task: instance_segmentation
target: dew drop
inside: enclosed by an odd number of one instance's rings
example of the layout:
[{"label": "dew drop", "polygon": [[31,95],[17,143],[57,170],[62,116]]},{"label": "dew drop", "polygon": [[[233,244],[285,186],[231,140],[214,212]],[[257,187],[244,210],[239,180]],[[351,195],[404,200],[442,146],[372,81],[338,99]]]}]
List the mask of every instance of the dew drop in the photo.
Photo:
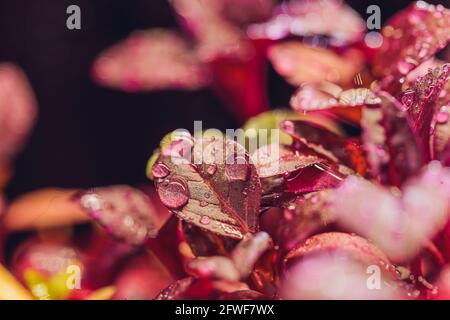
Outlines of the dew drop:
[{"label": "dew drop", "polygon": [[449,113],[444,111],[439,111],[436,115],[436,122],[440,124],[444,124],[448,122],[449,118]]},{"label": "dew drop", "polygon": [[200,223],[204,225],[208,225],[210,222],[211,221],[209,217],[207,216],[202,216],[200,220]]},{"label": "dew drop", "polygon": [[217,166],[214,164],[210,164],[212,165],[208,165],[206,169],[206,171],[210,176],[211,174],[211,176],[215,174],[217,170]]},{"label": "dew drop", "polygon": [[169,175],[170,171],[168,167],[164,164],[160,162],[159,162],[155,164],[152,169],[152,173],[153,177],[158,178],[164,178]]},{"label": "dew drop", "polygon": [[189,198],[189,192],[188,188],[186,184],[182,179],[174,178],[169,180],[170,179],[165,180],[158,185],[158,193],[163,204],[169,208],[174,209],[182,207],[188,202]]}]

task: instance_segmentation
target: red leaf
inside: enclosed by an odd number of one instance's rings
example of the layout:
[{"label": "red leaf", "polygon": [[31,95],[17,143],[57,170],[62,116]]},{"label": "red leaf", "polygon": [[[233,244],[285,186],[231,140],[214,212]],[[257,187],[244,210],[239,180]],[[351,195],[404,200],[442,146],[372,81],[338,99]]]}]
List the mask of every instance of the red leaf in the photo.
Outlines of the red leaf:
[{"label": "red leaf", "polygon": [[256,151],[252,158],[261,177],[263,196],[262,207],[279,206],[292,199],[292,194],[301,194],[331,188],[338,186],[345,176],[353,172],[344,166],[330,161],[320,154],[314,151],[309,145],[305,146],[300,146],[294,142],[295,148],[289,148],[285,146],[273,144],[264,146]]},{"label": "red leaf", "polygon": [[260,257],[268,248],[271,244],[271,240],[267,233],[261,231],[254,236],[249,234],[238,244],[229,257],[225,256],[199,257],[188,262],[186,266],[186,271],[193,276],[201,278],[204,277],[218,280],[222,280],[232,282],[236,282],[242,279],[246,279],[251,273],[256,262]]},{"label": "red leaf", "polygon": [[247,235],[247,237],[238,244],[231,254],[231,258],[242,279],[247,278],[251,273],[255,264],[265,251],[271,246],[272,242],[271,238],[266,232],[260,232],[255,235]]},{"label": "red leaf", "polygon": [[[449,121],[437,121],[444,120],[449,115],[444,111],[439,110],[442,102],[440,98],[441,93],[450,78],[450,64],[446,64],[442,66],[428,71],[426,75],[418,77],[400,96],[401,101],[412,118],[414,131],[419,138],[423,149],[426,153],[426,159],[430,159],[430,138],[433,122],[444,123]],[[443,114],[439,112],[444,112]]]},{"label": "red leaf", "polygon": [[444,48],[450,40],[450,34],[448,31],[450,27],[450,11],[441,6],[437,6],[429,4],[423,1],[418,1],[411,5],[406,9],[400,12],[390,19],[382,32],[384,38],[382,46],[379,50],[375,57],[373,68],[374,73],[380,77],[384,77],[381,85],[384,90],[389,90],[391,93],[395,91],[399,84],[399,79],[406,75],[423,62],[429,59],[438,51]]},{"label": "red leaf", "polygon": [[244,290],[240,291],[236,291],[222,294],[220,298],[222,300],[268,300],[268,298],[259,292],[258,291],[250,290]]},{"label": "red leaf", "polygon": [[371,175],[380,179],[383,183],[399,185],[410,176],[418,173],[424,162],[422,149],[417,137],[413,129],[412,121],[402,105],[395,99],[387,93],[382,92],[378,94],[381,103],[363,108],[363,115],[361,123],[363,130],[362,136],[366,151]]},{"label": "red leaf", "polygon": [[281,128],[288,134],[301,144],[312,149],[323,156],[334,162],[340,162],[354,170],[363,176],[367,168],[365,153],[361,144],[357,139],[350,139],[337,134],[318,124],[309,121],[301,120],[291,121],[287,120],[281,124]]},{"label": "red leaf", "polygon": [[103,52],[97,59],[93,66],[93,76],[96,81],[103,85],[128,91],[146,91],[166,89],[176,89],[195,90],[206,86],[209,81],[209,72],[198,59],[195,52],[184,39],[175,32],[159,29],[135,32],[126,39]]},{"label": "red leaf", "polygon": [[262,218],[262,228],[268,232],[283,252],[289,251],[295,247],[300,243],[313,234],[324,229],[336,220],[329,207],[329,189],[317,192],[313,192],[300,196],[295,199],[290,201],[285,204],[283,209],[265,212]]},{"label": "red leaf", "polygon": [[252,156],[252,160],[257,170],[259,176],[264,182],[264,179],[279,176],[283,176],[309,166],[323,162],[325,161],[317,155],[311,152],[310,154],[307,153],[303,154],[296,150],[288,146],[279,144],[269,144],[271,145],[266,145],[256,150]]}]

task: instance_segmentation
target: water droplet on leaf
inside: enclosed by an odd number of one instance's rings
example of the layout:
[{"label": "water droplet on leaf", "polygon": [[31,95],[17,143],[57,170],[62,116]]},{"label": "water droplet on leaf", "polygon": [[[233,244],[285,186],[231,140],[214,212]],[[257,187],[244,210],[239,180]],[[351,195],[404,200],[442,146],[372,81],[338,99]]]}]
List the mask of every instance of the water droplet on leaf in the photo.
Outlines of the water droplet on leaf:
[{"label": "water droplet on leaf", "polygon": [[182,207],[188,202],[189,198],[189,192],[188,188],[186,184],[183,180],[179,179],[175,179],[169,180],[169,179],[164,181],[159,185],[158,189],[158,193],[163,204],[169,208],[174,209]]}]

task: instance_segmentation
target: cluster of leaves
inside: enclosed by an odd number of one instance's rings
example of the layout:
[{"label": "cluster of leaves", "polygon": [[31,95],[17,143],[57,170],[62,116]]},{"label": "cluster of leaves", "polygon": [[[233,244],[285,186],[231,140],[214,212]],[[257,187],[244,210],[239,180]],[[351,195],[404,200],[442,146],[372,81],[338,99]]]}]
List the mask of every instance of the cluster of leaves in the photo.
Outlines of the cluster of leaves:
[{"label": "cluster of leaves", "polygon": [[[160,199],[171,212],[183,221],[183,234],[195,258],[188,263],[186,269],[192,278],[180,280],[163,292],[160,299],[195,298],[217,298],[223,295],[222,281],[233,283],[234,296],[253,299],[258,297],[295,299],[316,298],[443,298],[448,284],[444,273],[448,259],[448,224],[450,211],[450,137],[449,133],[450,65],[434,57],[450,40],[450,11],[441,7],[418,2],[393,17],[383,29],[383,46],[373,53],[361,72],[373,83],[367,88],[348,88],[348,81],[331,83],[327,78],[304,74],[309,49],[300,41],[277,42],[269,50],[277,68],[291,83],[301,85],[291,100],[292,108],[300,114],[267,113],[251,121],[245,128],[267,129],[268,117],[292,139],[287,143],[264,145],[250,155],[231,137],[173,137],[171,143],[162,148],[157,159],[152,159],[152,173]],[[251,255],[240,247],[250,240],[269,236],[273,240],[265,247],[260,247]],[[244,277],[235,266],[236,258],[242,253],[241,259],[255,263],[252,270]],[[379,271],[381,290],[371,290],[367,273],[372,268]],[[281,23],[275,18],[253,29],[255,34],[272,24]],[[311,56],[331,69],[334,59]],[[229,150],[225,158],[233,157],[242,161],[224,161],[222,152],[217,150]],[[283,66],[292,63],[292,55],[297,55],[299,67]],[[345,126],[350,123],[356,135],[345,134]],[[242,280],[250,290],[239,290]],[[202,152],[201,162],[196,161],[198,152]],[[326,54],[333,54],[331,49],[321,49]],[[354,76],[354,71],[344,68]]]}]

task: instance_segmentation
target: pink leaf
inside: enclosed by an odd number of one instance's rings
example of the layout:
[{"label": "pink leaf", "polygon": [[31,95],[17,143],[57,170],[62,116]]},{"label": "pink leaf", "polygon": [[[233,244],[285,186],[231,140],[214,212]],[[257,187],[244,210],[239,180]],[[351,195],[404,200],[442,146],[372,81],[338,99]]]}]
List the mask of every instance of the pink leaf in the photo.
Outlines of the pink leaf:
[{"label": "pink leaf", "polygon": [[412,178],[405,183],[401,190],[391,189],[373,184],[360,178],[350,177],[337,189],[331,193],[330,210],[336,215],[338,220],[344,227],[363,235],[373,240],[388,256],[396,261],[404,261],[413,258],[428,240],[439,232],[444,226],[448,218],[450,206],[450,172],[448,168],[444,168],[437,162],[431,162],[417,178]]},{"label": "pink leaf", "polygon": [[159,29],[135,32],[126,39],[103,52],[97,59],[93,66],[93,77],[99,83],[106,86],[132,92],[139,91],[148,91],[166,89],[176,89],[195,90],[206,86],[209,81],[208,71],[199,61],[194,51],[184,39],[175,32]]},{"label": "pink leaf", "polygon": [[156,212],[148,197],[141,191],[125,185],[120,185],[102,188],[98,188],[82,193],[76,197],[80,204],[89,214],[93,218],[97,221],[110,233],[115,237],[134,245],[141,245],[149,238],[153,238],[157,236],[158,231],[156,227],[155,218]]}]

